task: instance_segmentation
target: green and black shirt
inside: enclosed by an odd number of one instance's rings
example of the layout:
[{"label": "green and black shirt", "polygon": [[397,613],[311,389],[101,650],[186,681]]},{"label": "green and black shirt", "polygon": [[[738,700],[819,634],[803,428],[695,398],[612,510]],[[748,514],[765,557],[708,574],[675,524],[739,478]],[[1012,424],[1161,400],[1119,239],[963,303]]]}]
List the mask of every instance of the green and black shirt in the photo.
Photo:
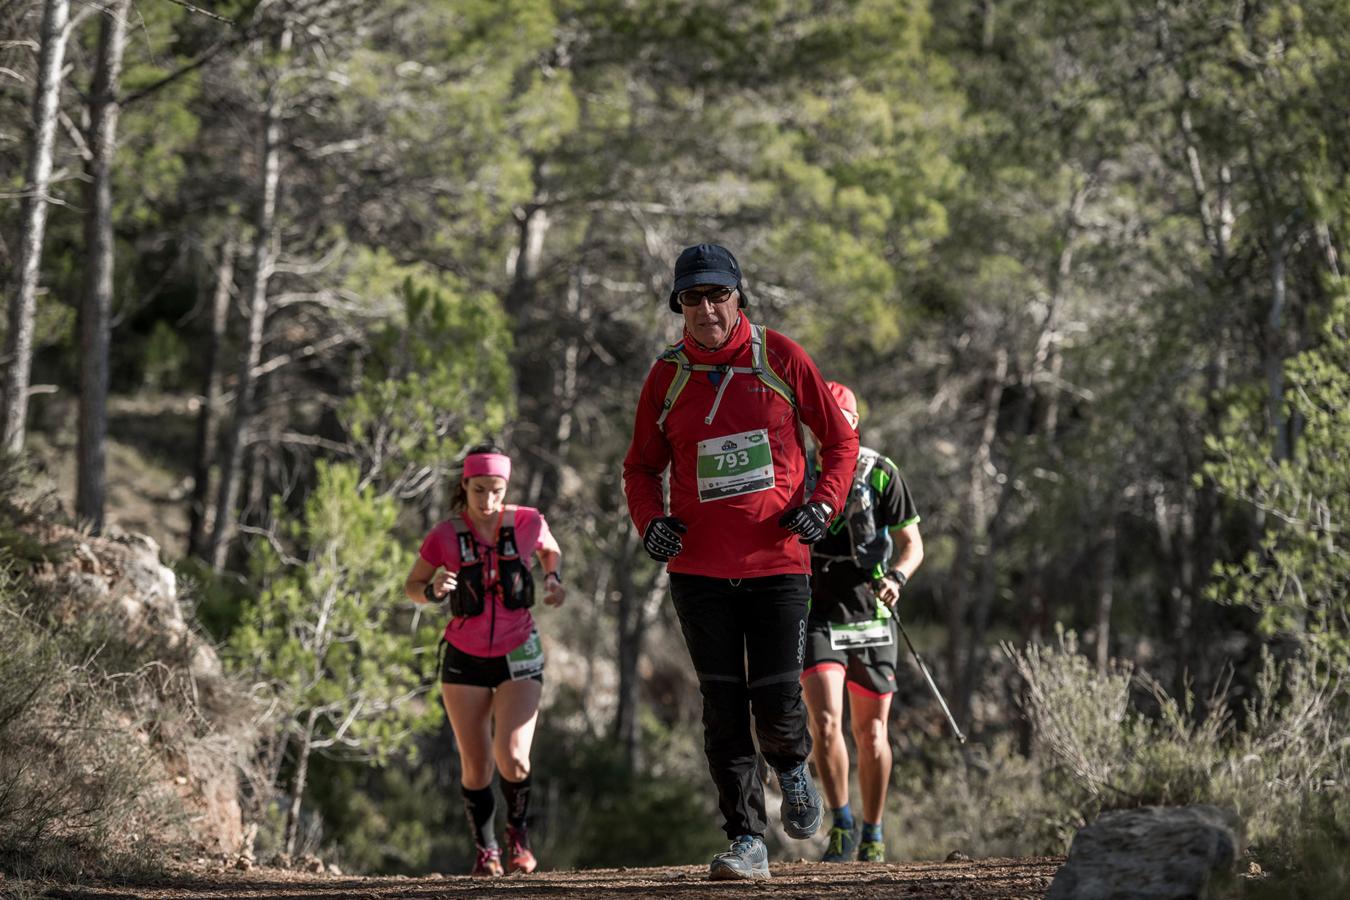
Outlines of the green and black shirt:
[{"label": "green and black shirt", "polygon": [[[855,562],[845,513],[841,512],[832,523],[825,538],[812,545],[812,597],[809,619],[814,622],[852,622],[876,618],[878,603],[871,591],[871,583],[885,572],[891,555],[889,542],[887,546],[887,563],[865,570]],[[873,515],[878,535],[889,541],[890,533],[919,522],[920,517],[909,489],[894,462],[880,455],[867,478],[867,487],[871,494]]]}]

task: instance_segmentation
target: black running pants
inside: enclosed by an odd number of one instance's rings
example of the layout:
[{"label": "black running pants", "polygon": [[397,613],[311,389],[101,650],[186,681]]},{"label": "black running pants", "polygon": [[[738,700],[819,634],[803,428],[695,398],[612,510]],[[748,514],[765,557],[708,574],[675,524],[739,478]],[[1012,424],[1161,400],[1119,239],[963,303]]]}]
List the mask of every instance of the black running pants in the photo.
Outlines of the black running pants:
[{"label": "black running pants", "polygon": [[729,839],[745,834],[764,835],[766,824],[763,785],[756,772],[754,736],[767,763],[775,769],[791,769],[810,756],[811,744],[800,682],[805,646],[810,579],[805,575],[779,575],[732,580],[672,573],[670,577],[673,600],[701,688],[706,752]]}]

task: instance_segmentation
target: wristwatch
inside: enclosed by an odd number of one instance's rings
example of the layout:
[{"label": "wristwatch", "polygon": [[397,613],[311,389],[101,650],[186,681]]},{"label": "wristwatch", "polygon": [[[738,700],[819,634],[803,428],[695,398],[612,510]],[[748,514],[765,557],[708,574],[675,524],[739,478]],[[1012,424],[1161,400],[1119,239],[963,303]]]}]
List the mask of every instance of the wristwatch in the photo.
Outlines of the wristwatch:
[{"label": "wristwatch", "polygon": [[560,585],[564,583],[559,572],[557,571],[551,571],[545,573],[545,580],[551,577],[557,580]]},{"label": "wristwatch", "polygon": [[883,577],[889,577],[894,579],[897,583],[898,589],[903,589],[907,583],[907,577],[900,569],[893,569],[887,571]]}]

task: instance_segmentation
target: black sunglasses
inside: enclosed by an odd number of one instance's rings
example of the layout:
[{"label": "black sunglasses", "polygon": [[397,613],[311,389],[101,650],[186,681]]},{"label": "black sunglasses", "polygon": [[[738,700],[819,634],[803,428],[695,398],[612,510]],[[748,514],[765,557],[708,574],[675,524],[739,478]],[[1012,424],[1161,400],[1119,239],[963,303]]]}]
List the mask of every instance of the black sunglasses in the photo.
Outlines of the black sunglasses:
[{"label": "black sunglasses", "polygon": [[680,304],[687,307],[698,306],[706,300],[715,305],[727,301],[735,290],[735,288],[721,286],[707,289],[687,289],[677,294],[677,299]]}]

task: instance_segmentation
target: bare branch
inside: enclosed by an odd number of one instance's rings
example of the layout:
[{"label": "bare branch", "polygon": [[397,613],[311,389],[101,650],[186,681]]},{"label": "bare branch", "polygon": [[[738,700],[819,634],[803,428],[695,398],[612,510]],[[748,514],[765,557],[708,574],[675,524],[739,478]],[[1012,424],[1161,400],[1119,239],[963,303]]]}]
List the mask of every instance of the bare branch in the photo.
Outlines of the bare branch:
[{"label": "bare branch", "polygon": [[241,524],[235,527],[241,532],[263,537],[267,540],[282,562],[291,566],[304,566],[305,561],[288,554],[272,530]]},{"label": "bare branch", "polygon": [[93,153],[82,132],[65,111],[60,111],[58,115],[60,122],[78,151],[82,159],[87,162],[93,159]]},{"label": "bare branch", "polygon": [[220,22],[237,27],[237,23],[227,18],[196,6],[184,0],[169,0],[167,1],[186,9],[190,12],[202,15]]},{"label": "bare branch", "polygon": [[345,444],[321,437],[293,432],[286,432],[275,438],[279,443],[320,448],[345,456],[351,454],[352,448]]},{"label": "bare branch", "polygon": [[337,333],[318,343],[308,345],[292,353],[284,354],[274,357],[253,368],[252,372],[253,378],[259,378],[271,372],[302,359],[306,359],[328,350],[345,342],[347,338],[343,333]]}]

